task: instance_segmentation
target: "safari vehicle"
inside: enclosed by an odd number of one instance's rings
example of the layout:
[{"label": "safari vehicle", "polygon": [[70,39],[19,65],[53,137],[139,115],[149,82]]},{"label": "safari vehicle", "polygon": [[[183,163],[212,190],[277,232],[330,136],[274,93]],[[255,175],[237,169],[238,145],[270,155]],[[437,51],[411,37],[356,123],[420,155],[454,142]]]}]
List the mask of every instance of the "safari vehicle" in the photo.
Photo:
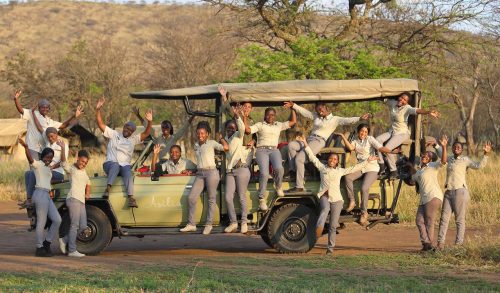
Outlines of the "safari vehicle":
[{"label": "safari vehicle", "polygon": [[[129,208],[122,180],[116,180],[110,191],[108,200],[102,197],[106,184],[105,176],[92,177],[91,198],[87,203],[88,230],[78,236],[78,251],[87,254],[98,254],[108,246],[114,237],[156,235],[180,235],[179,229],[187,223],[187,198],[195,178],[188,175],[165,175],[154,179],[148,171],[144,172],[143,166],[149,164],[154,142],[150,140],[145,143],[145,148],[133,164],[135,196],[139,208]],[[287,100],[300,104],[311,104],[319,101],[339,103],[346,103],[394,98],[406,91],[412,93],[411,105],[420,107],[421,99],[417,81],[408,79],[379,79],[375,80],[305,80],[256,83],[222,83],[229,94],[229,102],[234,103],[249,101],[256,107],[280,106]],[[312,249],[316,242],[315,227],[319,209],[319,202],[316,193],[319,186],[319,173],[313,168],[305,168],[310,170],[306,175],[306,192],[277,197],[272,184],[268,184],[267,197],[269,208],[268,212],[258,212],[258,171],[253,170],[247,193],[249,234],[259,234],[266,244],[282,253],[303,253]],[[167,103],[177,100],[183,102],[186,114],[200,116],[213,120],[216,130],[220,131],[224,117],[222,101],[218,89],[218,84],[161,91],[131,93],[131,97],[137,99],[161,99]],[[396,208],[403,180],[378,179],[370,189],[369,222],[368,229],[379,223],[398,223]],[[213,222],[214,228],[212,233],[221,233],[229,223],[224,194],[224,156],[220,154],[219,164],[221,177],[217,198],[217,211]],[[403,144],[403,154],[412,161],[420,154],[421,119],[419,115],[411,117],[409,122],[412,132],[411,139]],[[68,231],[69,219],[65,199],[70,186],[68,182],[53,185],[53,199],[63,218],[60,232],[63,236]],[[341,145],[339,140],[329,139],[326,146],[318,156],[324,160],[330,152],[339,153],[343,165],[353,164],[350,153]],[[196,217],[199,230],[192,233],[200,233],[207,214],[207,195],[203,191],[197,206]],[[349,213],[342,211],[340,223],[354,222],[359,219],[360,182],[355,182],[356,199],[358,207]],[[193,104],[198,100],[213,101],[214,111],[193,111]],[[239,200],[235,195],[235,208],[239,214]],[[290,179],[284,181],[284,190],[288,189]],[[347,199],[344,189],[342,195]]]}]

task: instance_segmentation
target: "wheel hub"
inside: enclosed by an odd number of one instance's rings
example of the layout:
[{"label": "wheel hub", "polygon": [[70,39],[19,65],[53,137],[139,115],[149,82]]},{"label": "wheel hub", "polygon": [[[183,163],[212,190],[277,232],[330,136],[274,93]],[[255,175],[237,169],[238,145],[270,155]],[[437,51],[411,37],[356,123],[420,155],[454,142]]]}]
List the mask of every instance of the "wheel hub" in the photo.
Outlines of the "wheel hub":
[{"label": "wheel hub", "polygon": [[90,242],[94,240],[97,234],[97,227],[94,222],[88,221],[87,227],[81,232],[78,235],[78,240],[82,242]]},{"label": "wheel hub", "polygon": [[307,229],[307,223],[305,223],[302,219],[298,218],[289,218],[283,223],[282,230],[283,234],[286,239],[290,241],[295,242],[299,241],[305,237]]}]

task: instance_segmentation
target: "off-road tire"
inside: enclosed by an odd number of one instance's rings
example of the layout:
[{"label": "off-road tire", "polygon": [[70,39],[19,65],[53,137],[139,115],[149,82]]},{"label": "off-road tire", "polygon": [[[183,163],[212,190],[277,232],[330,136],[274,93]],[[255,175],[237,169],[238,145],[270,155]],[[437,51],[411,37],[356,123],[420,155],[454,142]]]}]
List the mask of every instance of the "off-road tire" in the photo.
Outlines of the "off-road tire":
[{"label": "off-road tire", "polygon": [[260,235],[262,239],[269,247],[274,248],[271,242],[268,234],[268,230],[267,227],[269,226],[266,226],[260,233]]},{"label": "off-road tire", "polygon": [[87,220],[87,225],[91,230],[91,234],[87,237],[83,237],[79,234],[77,237],[77,251],[78,251],[87,255],[96,255],[103,251],[109,244],[112,239],[112,227],[110,222],[107,216],[104,211],[97,207],[89,205],[86,206]]},{"label": "off-road tire", "polygon": [[280,207],[272,214],[267,226],[268,237],[272,246],[281,253],[304,253],[310,251],[316,243],[315,228],[317,217],[315,210],[303,204],[289,203]]}]

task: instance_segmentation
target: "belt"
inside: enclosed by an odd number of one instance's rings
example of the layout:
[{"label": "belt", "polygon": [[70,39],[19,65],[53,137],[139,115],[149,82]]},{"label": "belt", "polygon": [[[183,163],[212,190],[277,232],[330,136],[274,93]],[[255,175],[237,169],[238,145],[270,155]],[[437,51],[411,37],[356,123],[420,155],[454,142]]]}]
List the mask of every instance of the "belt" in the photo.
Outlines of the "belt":
[{"label": "belt", "polygon": [[248,166],[245,162],[244,164],[240,159],[234,166],[233,169],[242,168],[248,168]]},{"label": "belt", "polygon": [[215,170],[218,168],[214,167],[209,167],[205,168],[199,168],[196,170],[200,171],[204,171]]},{"label": "belt", "polygon": [[258,146],[257,149],[267,149],[271,150],[276,149],[278,148],[275,146]]}]

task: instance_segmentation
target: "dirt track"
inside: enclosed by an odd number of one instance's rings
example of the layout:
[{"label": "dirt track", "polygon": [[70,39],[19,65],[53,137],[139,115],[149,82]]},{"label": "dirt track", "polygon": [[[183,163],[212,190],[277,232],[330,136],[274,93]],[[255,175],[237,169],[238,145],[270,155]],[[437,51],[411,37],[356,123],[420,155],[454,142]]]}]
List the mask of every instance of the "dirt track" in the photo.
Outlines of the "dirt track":
[{"label": "dirt track", "polygon": [[[28,222],[25,210],[19,210],[15,202],[11,201],[0,201],[0,267],[0,271],[48,271],[87,267],[94,269],[121,266],[129,266],[151,264],[167,262],[185,262],[196,257],[202,257],[223,255],[227,256],[250,255],[280,257],[274,250],[270,248],[261,240],[260,236],[245,236],[240,234],[224,235],[211,235],[147,236],[141,239],[133,237],[115,238],[109,247],[101,255],[79,259],[72,259],[59,254],[47,261],[47,259],[34,257],[34,232],[27,232]],[[356,224],[349,224],[346,229],[341,231],[337,241],[336,255],[363,254],[385,252],[417,252],[420,248],[416,227],[399,225],[379,225],[370,231],[366,231]],[[326,245],[326,234],[309,254],[307,255],[320,255],[324,253]],[[451,230],[447,241],[454,240]],[[479,231],[468,230],[468,235],[472,235]],[[59,253],[54,245],[53,250]]]}]

